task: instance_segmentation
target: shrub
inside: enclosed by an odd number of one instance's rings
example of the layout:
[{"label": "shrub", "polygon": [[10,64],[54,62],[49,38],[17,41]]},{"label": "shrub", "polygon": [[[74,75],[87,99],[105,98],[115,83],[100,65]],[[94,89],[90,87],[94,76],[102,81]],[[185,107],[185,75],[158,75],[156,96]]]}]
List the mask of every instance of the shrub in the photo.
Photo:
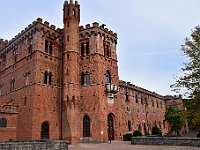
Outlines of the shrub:
[{"label": "shrub", "polygon": [[149,132],[145,132],[145,136],[149,136],[151,134]]},{"label": "shrub", "polygon": [[131,141],[132,134],[130,133],[123,135],[123,140],[126,141]]},{"label": "shrub", "polygon": [[200,131],[197,135],[197,137],[199,137],[200,139]]},{"label": "shrub", "polygon": [[133,132],[133,136],[142,136],[142,133],[138,130]]},{"label": "shrub", "polygon": [[162,136],[162,134],[161,130],[157,127],[153,127],[152,130],[152,135]]}]

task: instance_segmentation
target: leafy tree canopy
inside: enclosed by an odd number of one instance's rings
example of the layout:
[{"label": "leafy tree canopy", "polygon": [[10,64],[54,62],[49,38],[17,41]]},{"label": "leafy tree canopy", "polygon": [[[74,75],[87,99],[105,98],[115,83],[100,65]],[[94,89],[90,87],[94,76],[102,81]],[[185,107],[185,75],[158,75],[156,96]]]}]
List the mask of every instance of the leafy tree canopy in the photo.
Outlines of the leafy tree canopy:
[{"label": "leafy tree canopy", "polygon": [[180,77],[172,87],[177,89],[183,87],[188,89],[192,95],[193,96],[200,92],[200,26],[196,26],[192,31],[191,36],[190,38],[186,38],[185,43],[182,47],[181,49],[184,53],[187,58],[188,58],[188,62],[186,63],[184,63],[184,67],[182,68],[181,68],[184,74],[182,77]]},{"label": "leafy tree canopy", "polygon": [[182,127],[185,123],[186,120],[183,114],[178,110],[174,108],[168,108],[168,110],[165,116],[166,120],[167,120],[171,127],[171,131],[173,132],[174,130],[178,136],[179,134],[179,133]]}]

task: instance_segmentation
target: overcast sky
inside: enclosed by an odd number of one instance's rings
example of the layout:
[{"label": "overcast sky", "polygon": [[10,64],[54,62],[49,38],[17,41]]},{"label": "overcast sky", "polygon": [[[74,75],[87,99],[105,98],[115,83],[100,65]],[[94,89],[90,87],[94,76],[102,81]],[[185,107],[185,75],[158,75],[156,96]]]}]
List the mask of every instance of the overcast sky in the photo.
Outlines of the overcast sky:
[{"label": "overcast sky", "polygon": [[[136,85],[158,93],[163,95],[174,94],[171,90],[169,86],[175,82],[175,76],[182,74],[180,68],[183,67],[184,57],[180,50],[181,46],[184,42],[185,38],[190,36],[191,30],[200,23],[200,0],[117,0],[79,0],[81,7],[81,21],[80,25],[84,25],[89,23],[98,22],[101,24],[106,24],[106,27],[118,34],[118,50],[117,48],[118,57],[119,75],[121,80],[128,81]],[[0,0],[0,38],[6,39],[10,39],[16,35],[22,30],[39,17],[61,28],[63,27],[62,16],[62,12],[64,0]]]}]

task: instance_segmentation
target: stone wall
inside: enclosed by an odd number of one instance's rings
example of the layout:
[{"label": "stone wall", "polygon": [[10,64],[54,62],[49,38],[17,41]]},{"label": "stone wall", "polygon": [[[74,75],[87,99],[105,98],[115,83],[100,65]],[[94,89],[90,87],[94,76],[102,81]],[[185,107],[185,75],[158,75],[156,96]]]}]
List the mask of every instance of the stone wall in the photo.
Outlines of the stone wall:
[{"label": "stone wall", "polygon": [[132,145],[167,145],[171,146],[169,145],[184,146],[189,146],[200,147],[200,138],[180,137],[132,137],[131,142]]},{"label": "stone wall", "polygon": [[23,141],[19,142],[10,142],[0,143],[0,150],[67,150],[68,148],[68,142],[66,141],[26,141],[22,142]]}]

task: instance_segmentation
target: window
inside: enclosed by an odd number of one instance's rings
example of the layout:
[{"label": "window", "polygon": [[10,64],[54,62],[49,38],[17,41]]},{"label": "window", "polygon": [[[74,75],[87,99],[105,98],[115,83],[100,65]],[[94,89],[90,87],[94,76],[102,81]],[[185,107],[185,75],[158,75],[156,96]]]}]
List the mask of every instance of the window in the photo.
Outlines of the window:
[{"label": "window", "polygon": [[75,9],[73,9],[73,10],[73,14],[75,17],[76,13]]},{"label": "window", "polygon": [[152,100],[152,106],[155,107],[154,100]]},{"label": "window", "polygon": [[10,87],[11,85],[10,90],[12,93],[15,89],[15,79],[12,79],[11,82],[11,84]]},{"label": "window", "polygon": [[48,53],[48,45],[49,45],[47,40],[45,40],[45,53]]},{"label": "window", "polygon": [[5,127],[3,128],[7,127],[7,120],[5,118],[1,118],[0,121],[0,127]]},{"label": "window", "polygon": [[16,64],[17,60],[17,53],[15,51],[14,56],[14,61]]},{"label": "window", "polygon": [[45,53],[50,53],[48,54],[52,55],[53,49],[53,43],[51,41],[50,44],[48,40],[45,40]]},{"label": "window", "polygon": [[81,56],[84,56],[84,43],[81,43]]},{"label": "window", "polygon": [[103,47],[104,45],[104,56],[107,57],[111,57],[111,50],[109,44],[109,43],[104,42]]},{"label": "window", "polygon": [[130,113],[131,111],[131,110],[130,106],[127,106],[127,112]]},{"label": "window", "polygon": [[128,124],[128,130],[130,133],[131,129],[131,121],[129,119]]},{"label": "window", "polygon": [[160,102],[160,107],[163,108],[162,102]]},{"label": "window", "polygon": [[89,45],[89,41],[87,40],[85,41],[83,41],[80,46],[81,56],[89,55],[90,53]]},{"label": "window", "polygon": [[52,55],[53,45],[53,44],[54,43],[50,42],[49,50],[49,54]]},{"label": "window", "polygon": [[28,52],[28,54],[31,54],[32,53],[33,45],[31,45],[33,44],[29,45]]},{"label": "window", "polygon": [[84,85],[89,85],[90,83],[90,76],[88,72],[84,72],[86,73],[82,72],[81,75],[81,84]]},{"label": "window", "polygon": [[90,51],[89,50],[89,42],[86,42],[86,55],[89,55]]},{"label": "window", "polygon": [[125,98],[127,102],[129,100],[129,96],[127,91],[125,94],[126,98]]},{"label": "window", "polygon": [[52,76],[53,76],[51,72],[47,72],[47,70],[44,74],[44,84],[49,85],[53,84],[52,83]]},{"label": "window", "polygon": [[111,75],[109,71],[107,71],[106,74],[106,83],[111,83]]},{"label": "window", "polygon": [[136,102],[137,104],[138,102],[138,98],[137,94],[135,98]]},{"label": "window", "polygon": [[28,86],[29,86],[30,82],[29,80],[30,78],[30,71],[27,71],[24,77],[25,77],[25,85]]},{"label": "window", "polygon": [[109,46],[108,45],[104,43],[104,55],[105,57],[109,57]]},{"label": "window", "polygon": [[157,108],[159,108],[159,104],[157,100],[156,102],[157,106]]}]

